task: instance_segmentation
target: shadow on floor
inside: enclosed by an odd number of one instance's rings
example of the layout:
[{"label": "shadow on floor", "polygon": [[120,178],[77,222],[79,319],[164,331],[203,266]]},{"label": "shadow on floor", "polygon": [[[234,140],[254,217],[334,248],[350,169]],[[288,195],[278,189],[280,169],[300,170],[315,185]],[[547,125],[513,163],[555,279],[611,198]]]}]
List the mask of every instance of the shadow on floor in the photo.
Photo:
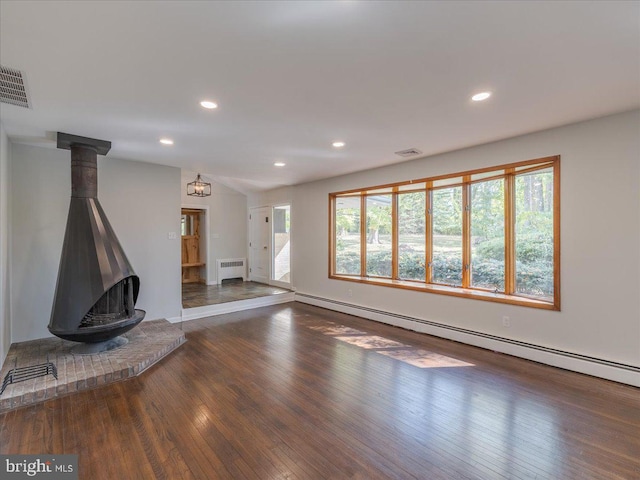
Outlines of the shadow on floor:
[{"label": "shadow on floor", "polygon": [[240,279],[223,280],[222,285],[208,285],[196,283],[182,284],[182,305],[184,309],[205,306],[256,298],[261,297],[281,294],[290,292],[290,290],[269,285],[250,281],[243,281]]}]

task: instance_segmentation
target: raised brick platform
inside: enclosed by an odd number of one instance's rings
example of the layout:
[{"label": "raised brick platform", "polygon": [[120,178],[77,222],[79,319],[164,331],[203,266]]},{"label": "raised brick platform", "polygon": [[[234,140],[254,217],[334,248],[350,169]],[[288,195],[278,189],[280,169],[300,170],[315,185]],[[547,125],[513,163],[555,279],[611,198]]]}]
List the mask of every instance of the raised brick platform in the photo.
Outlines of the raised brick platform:
[{"label": "raised brick platform", "polygon": [[143,322],[138,327],[123,335],[129,339],[128,344],[115,350],[103,353],[90,355],[73,355],[70,350],[78,343],[63,340],[55,337],[12,344],[0,374],[0,382],[4,379],[7,373],[13,368],[16,357],[18,368],[47,362],[47,357],[57,367],[58,379],[50,375],[8,385],[0,397],[0,413],[60,396],[122,380],[139,374],[152,365],[156,363],[186,341],[184,333],[179,327],[163,319]]}]

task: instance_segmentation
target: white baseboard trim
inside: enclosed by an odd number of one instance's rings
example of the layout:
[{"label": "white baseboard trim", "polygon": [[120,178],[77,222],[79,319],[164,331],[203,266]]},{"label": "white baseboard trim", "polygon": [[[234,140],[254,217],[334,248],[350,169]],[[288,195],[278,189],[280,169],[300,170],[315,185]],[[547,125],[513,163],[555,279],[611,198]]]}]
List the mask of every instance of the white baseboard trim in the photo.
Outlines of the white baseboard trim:
[{"label": "white baseboard trim", "polygon": [[206,317],[213,316],[256,308],[295,301],[295,293],[289,292],[250,299],[205,306],[193,308],[183,309],[182,314],[181,321],[193,320]]},{"label": "white baseboard trim", "polygon": [[182,322],[182,316],[177,316],[175,317],[167,317],[166,320],[171,323],[178,323]]},{"label": "white baseboard trim", "polygon": [[560,368],[635,386],[640,388],[640,367],[622,364],[605,360],[495,336],[426,320],[383,311],[302,293],[296,292],[295,297],[296,301],[373,320],[391,325],[488,349]]}]

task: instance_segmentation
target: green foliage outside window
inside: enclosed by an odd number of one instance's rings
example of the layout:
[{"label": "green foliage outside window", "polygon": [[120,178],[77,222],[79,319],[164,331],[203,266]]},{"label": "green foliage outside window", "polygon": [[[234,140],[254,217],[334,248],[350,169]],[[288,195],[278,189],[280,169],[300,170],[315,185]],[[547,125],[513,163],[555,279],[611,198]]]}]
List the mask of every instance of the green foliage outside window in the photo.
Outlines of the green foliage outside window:
[{"label": "green foliage outside window", "polygon": [[[555,291],[554,264],[556,260],[554,236],[554,166],[540,169],[528,162],[504,171],[484,172],[476,180],[473,174],[458,176],[463,183],[439,188],[371,194],[365,197],[366,211],[366,236],[364,240],[366,259],[366,272],[361,272],[360,193],[350,197],[351,208],[336,208],[334,245],[337,274],[363,275],[372,277],[393,278],[393,244],[397,250],[397,279],[424,282],[427,275],[427,266],[431,267],[431,282],[443,285],[476,288],[505,293],[506,267],[505,253],[510,251],[515,261],[511,266],[511,292],[553,302]],[[513,243],[510,247],[505,244],[507,226],[512,233]],[[513,224],[507,225],[507,199],[513,216]],[[392,209],[394,194],[396,207],[396,226],[392,225]],[[392,243],[392,234],[395,230],[398,240]],[[506,191],[507,183],[511,184],[508,197]],[[428,243],[426,237],[427,231],[432,232]],[[430,229],[425,225],[428,218],[431,222]],[[425,212],[428,204],[431,213]]]}]

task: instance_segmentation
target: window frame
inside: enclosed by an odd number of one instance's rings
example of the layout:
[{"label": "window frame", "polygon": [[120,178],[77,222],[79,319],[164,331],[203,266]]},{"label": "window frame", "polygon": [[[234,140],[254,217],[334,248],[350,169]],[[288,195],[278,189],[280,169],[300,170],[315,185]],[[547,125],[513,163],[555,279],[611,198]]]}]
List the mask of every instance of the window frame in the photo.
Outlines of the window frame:
[{"label": "window frame", "polygon": [[[397,277],[397,258],[394,262],[394,251],[397,256],[397,196],[392,192],[377,192],[373,193],[369,192],[363,196],[364,200],[364,208],[361,212],[361,215],[364,215],[364,242],[361,242],[362,248],[361,255],[364,255],[363,263],[365,268],[360,273],[364,273],[367,278],[376,278],[388,279]],[[372,275],[366,275],[369,257],[369,251],[367,247],[367,239],[369,235],[367,227],[369,220],[369,209],[367,200],[372,197],[381,196],[384,195],[391,195],[391,229],[390,233],[391,239],[391,255],[392,253],[391,266],[392,272],[391,277]],[[396,270],[394,270],[394,265],[396,266]]]},{"label": "window frame", "polygon": [[[498,180],[503,180],[503,199],[504,203],[503,214],[505,225],[504,224],[505,250],[504,256],[505,266],[505,285],[504,292],[496,292],[488,288],[475,286],[468,288],[489,292],[506,294],[507,290],[506,284],[507,282],[507,258],[509,254],[509,247],[507,243],[507,222],[509,221],[507,215],[507,204],[508,202],[506,193],[508,181],[507,174],[500,174],[502,175],[491,176],[470,181],[467,186],[468,192],[468,201],[469,209],[468,214],[469,236],[469,240],[471,239],[472,227],[472,222],[473,208],[471,204],[472,198],[472,194],[471,189],[474,184]],[[469,245],[467,258],[469,263],[468,274],[468,284],[471,285],[473,280],[472,276],[473,268],[473,258],[471,245]],[[544,168],[548,168],[547,164]]]},{"label": "window frame", "polygon": [[[392,207],[392,214],[394,215],[392,227],[394,234],[392,238],[394,242],[392,248],[392,266],[393,278],[404,281],[428,283],[429,276],[429,260],[427,256],[430,250],[431,238],[430,236],[431,226],[427,224],[429,220],[428,212],[430,203],[429,192],[426,188],[407,190],[401,191],[395,186],[393,199],[394,207]],[[400,228],[399,223],[400,219],[399,210],[399,196],[403,195],[419,193],[425,192],[425,215],[424,219],[425,239],[424,243],[425,249],[424,264],[425,262],[425,275],[422,280],[414,279],[401,279],[399,273],[400,268],[399,259],[399,244]]]},{"label": "window frame", "polygon": [[[449,174],[369,187],[329,193],[329,278],[333,279],[426,292],[559,311],[561,306],[560,299],[560,155],[541,158]],[[515,249],[515,189],[516,175],[552,168],[553,178],[553,297],[550,301],[516,292]],[[504,179],[505,292],[495,292],[489,289],[471,286],[471,185],[479,182]],[[432,191],[450,187],[462,186],[462,287],[431,283],[433,278],[433,234]],[[402,280],[398,278],[398,194],[425,191],[425,280]],[[391,218],[392,257],[391,278],[366,276],[366,197],[374,194],[390,194],[392,199]],[[346,197],[360,197],[360,256],[361,264],[360,275],[336,273],[336,199]],[[451,184],[436,185],[454,177],[462,180]],[[495,173],[486,177],[476,178],[481,173]],[[416,189],[411,188],[412,184],[418,184]]]}]

